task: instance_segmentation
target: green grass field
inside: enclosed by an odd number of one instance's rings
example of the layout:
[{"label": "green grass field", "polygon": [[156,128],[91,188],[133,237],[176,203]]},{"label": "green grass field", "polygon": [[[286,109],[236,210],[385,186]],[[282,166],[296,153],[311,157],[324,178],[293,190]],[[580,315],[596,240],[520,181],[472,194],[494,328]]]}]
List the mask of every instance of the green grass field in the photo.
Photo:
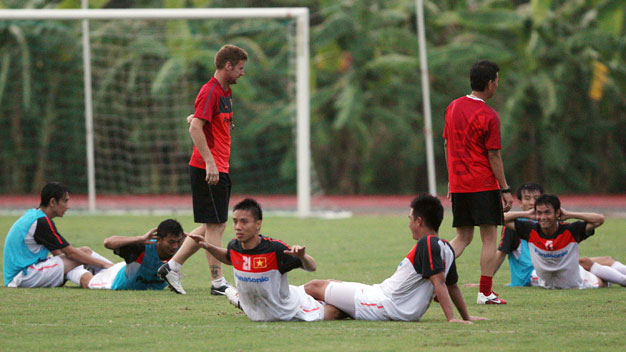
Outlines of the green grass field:
[{"label": "green grass field", "polygon": [[[168,290],[153,292],[124,292],[83,290],[70,283],[66,287],[50,289],[0,289],[0,351],[66,350],[87,350],[127,351],[136,350],[175,351],[200,350],[231,351],[411,351],[415,350],[444,351],[526,350],[558,351],[623,350],[626,338],[626,289],[619,286],[606,289],[552,291],[536,288],[510,288],[505,286],[509,281],[508,265],[506,261],[494,279],[494,289],[510,303],[505,306],[479,306],[475,303],[477,288],[462,288],[471,315],[487,316],[490,320],[469,325],[447,323],[438,304],[433,304],[419,323],[344,321],[304,323],[299,322],[253,323],[241,312],[228,304],[226,298],[209,295],[209,270],[203,253],[198,253],[185,264],[183,283],[188,295],[176,295]],[[290,282],[297,285],[319,278],[331,278],[376,284],[390,276],[414,243],[409,234],[406,214],[394,216],[356,216],[350,219],[332,220],[265,217],[262,233],[295,244],[305,245],[318,264],[317,272],[293,271],[289,274]],[[102,245],[103,238],[112,235],[138,235],[157,225],[165,216],[91,216],[71,214],[56,221],[58,229],[73,246],[88,246],[116,262],[122,261]],[[596,234],[581,244],[581,255],[590,256],[609,255],[626,262],[625,219],[609,218]],[[479,267],[480,237],[477,233],[474,240],[457,263],[461,284],[479,281]],[[0,216],[0,245],[3,249],[5,235],[17,216]],[[454,231],[451,227],[450,214],[446,214],[440,233],[442,238],[452,239]],[[195,227],[190,216],[178,216],[186,231]],[[229,221],[224,238],[224,245],[233,236],[232,225]],[[232,282],[232,269],[225,266],[226,277]]]}]

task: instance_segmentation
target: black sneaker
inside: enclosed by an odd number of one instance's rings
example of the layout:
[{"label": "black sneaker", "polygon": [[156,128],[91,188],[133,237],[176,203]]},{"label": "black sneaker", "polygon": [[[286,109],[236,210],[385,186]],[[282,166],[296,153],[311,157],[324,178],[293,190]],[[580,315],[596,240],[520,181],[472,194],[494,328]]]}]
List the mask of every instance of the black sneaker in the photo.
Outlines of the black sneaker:
[{"label": "black sneaker", "polygon": [[186,293],[182,286],[180,282],[180,273],[171,270],[167,262],[159,268],[157,273],[163,280],[167,282],[169,288],[176,293],[181,294],[186,294]]},{"label": "black sneaker", "polygon": [[211,295],[226,295],[226,289],[230,287],[233,287],[230,283],[226,282],[225,284],[219,287],[211,286]]}]

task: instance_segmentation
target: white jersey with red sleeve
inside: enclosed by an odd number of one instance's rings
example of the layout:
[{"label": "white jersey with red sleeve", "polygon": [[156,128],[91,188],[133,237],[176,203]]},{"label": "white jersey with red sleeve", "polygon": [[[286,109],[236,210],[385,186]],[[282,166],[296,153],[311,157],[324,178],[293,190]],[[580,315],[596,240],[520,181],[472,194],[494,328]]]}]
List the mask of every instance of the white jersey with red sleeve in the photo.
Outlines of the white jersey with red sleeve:
[{"label": "white jersey with red sleeve", "polygon": [[239,296],[241,308],[252,321],[323,320],[323,308],[321,304],[305,293],[303,289],[288,284],[287,272],[293,269],[302,267],[302,261],[298,258],[283,253],[290,248],[284,242],[267,237],[261,236],[261,243],[252,250],[244,250],[238,240],[231,240],[227,248],[227,256],[233,264],[234,277]]},{"label": "white jersey with red sleeve", "polygon": [[579,273],[579,243],[594,234],[594,230],[587,232],[586,228],[587,222],[579,221],[571,223],[559,222],[557,230],[553,235],[549,236],[544,233],[537,222],[525,220],[516,220],[514,226],[519,237],[528,241],[532,263],[538,276],[543,282],[542,286],[552,289],[584,288],[585,284]]},{"label": "white jersey with red sleeve", "polygon": [[[388,320],[418,321],[428,308],[433,298],[434,288],[429,278],[433,275],[443,272],[446,278],[446,284],[451,285],[457,283],[458,279],[456,268],[454,251],[448,242],[433,235],[421,238],[399,265],[395,273],[380,284],[371,286],[372,299],[377,301],[375,305],[368,305],[366,297],[359,297],[356,308],[357,319],[376,320],[379,319],[370,319],[368,310],[377,309],[383,309]],[[358,294],[367,296],[369,290],[365,289]]]}]

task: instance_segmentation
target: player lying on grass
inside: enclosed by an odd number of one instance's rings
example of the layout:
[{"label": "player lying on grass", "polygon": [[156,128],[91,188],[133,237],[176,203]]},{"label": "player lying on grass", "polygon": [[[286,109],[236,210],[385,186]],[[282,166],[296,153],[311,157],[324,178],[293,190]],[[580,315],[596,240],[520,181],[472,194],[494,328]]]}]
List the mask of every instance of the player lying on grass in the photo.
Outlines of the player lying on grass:
[{"label": "player lying on grass", "polygon": [[[458,278],[456,268],[454,251],[448,242],[439,238],[437,232],[443,218],[443,208],[438,198],[428,195],[423,195],[412,200],[409,216],[409,226],[413,239],[418,242],[398,266],[394,274],[380,284],[370,285],[353,282],[343,282],[332,280],[313,280],[305,285],[306,292],[316,299],[327,303],[326,308],[328,316],[341,317],[347,315],[352,318],[362,320],[380,320],[419,321],[430,305],[435,294],[440,304],[446,318],[450,322],[470,323],[476,320],[486,320],[486,318],[470,316],[462,294],[457,284]],[[455,318],[452,303],[456,306],[462,319]],[[332,309],[339,309],[339,313],[331,314]]]},{"label": "player lying on grass", "polygon": [[174,255],[180,247],[185,237],[182,227],[176,220],[168,219],[160,223],[157,228],[153,228],[143,235],[134,237],[114,236],[105,239],[104,246],[123,258],[123,262],[118,263],[107,269],[97,272],[89,282],[89,289],[136,290],[157,290],[165,288],[167,284],[157,273],[160,266]]},{"label": "player lying on grass", "polygon": [[41,192],[41,200],[39,208],[29,210],[13,224],[5,240],[3,259],[3,275],[5,287],[55,287],[62,286],[67,279],[86,288],[91,275],[82,265],[86,264],[98,269],[109,267],[113,264],[87,247],[76,248],[70,245],[58,231],[52,219],[56,217],[62,217],[68,209],[69,195],[69,189],[64,185],[58,182],[50,182],[44,186]]},{"label": "player lying on grass", "polygon": [[292,320],[309,321],[324,320],[325,310],[323,305],[305,293],[303,286],[296,287],[288,284],[287,274],[291,269],[302,268],[307,271],[316,271],[316,264],[313,258],[307,254],[304,246],[297,245],[290,247],[284,242],[260,235],[262,220],[262,211],[259,204],[254,199],[245,199],[234,207],[232,219],[236,238],[230,241],[226,249],[209,244],[201,233],[193,232],[188,236],[196,241],[201,247],[206,249],[216,258],[226,265],[233,265],[236,288],[227,288],[226,294],[230,301],[241,308],[252,321],[288,321]]},{"label": "player lying on grass", "polygon": [[[596,228],[603,224],[604,218],[602,214],[583,212],[571,212],[561,208],[560,200],[556,195],[544,194],[536,200],[533,209],[526,211],[504,213],[506,227],[515,231],[517,236],[528,241],[530,254],[538,281],[538,285],[549,289],[590,288],[605,286],[607,281],[626,286],[626,267],[609,257],[591,258],[579,258],[579,243],[594,234]],[[562,222],[569,219],[576,219],[583,220],[570,223]],[[526,219],[537,219],[535,221]]]}]

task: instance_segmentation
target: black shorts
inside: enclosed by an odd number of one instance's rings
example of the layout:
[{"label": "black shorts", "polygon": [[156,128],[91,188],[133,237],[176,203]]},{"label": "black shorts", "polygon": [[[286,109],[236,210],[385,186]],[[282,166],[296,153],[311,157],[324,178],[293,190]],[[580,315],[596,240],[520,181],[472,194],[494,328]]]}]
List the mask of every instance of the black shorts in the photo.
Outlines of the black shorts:
[{"label": "black shorts", "polygon": [[504,223],[503,218],[503,207],[501,198],[501,194],[499,190],[487,191],[471,193],[451,193],[453,216],[453,227],[488,225],[501,225]]},{"label": "black shorts", "polygon": [[228,216],[229,201],[231,190],[231,182],[228,173],[219,173],[219,182],[215,185],[209,185],[206,181],[206,170],[197,167],[189,166],[193,203],[194,221],[197,223],[226,223]]}]

